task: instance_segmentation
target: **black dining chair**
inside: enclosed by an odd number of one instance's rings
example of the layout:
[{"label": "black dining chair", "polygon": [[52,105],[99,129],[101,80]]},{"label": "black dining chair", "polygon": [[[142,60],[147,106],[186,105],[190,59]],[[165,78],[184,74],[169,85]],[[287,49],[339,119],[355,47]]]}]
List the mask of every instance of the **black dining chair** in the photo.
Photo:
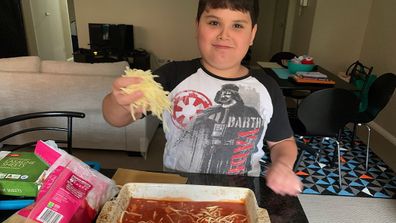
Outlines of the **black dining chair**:
[{"label": "black dining chair", "polygon": [[368,91],[368,100],[367,107],[364,111],[360,111],[352,120],[354,124],[353,129],[351,140],[351,145],[353,145],[356,133],[357,126],[361,126],[364,125],[367,129],[366,157],[366,172],[368,169],[369,152],[370,142],[371,129],[368,124],[368,123],[374,120],[377,116],[383,109],[387,105],[391,98],[394,93],[396,86],[396,75],[392,73],[386,73],[377,78],[370,87]]},{"label": "black dining chair", "polygon": [[271,57],[270,62],[274,62],[283,67],[284,68],[288,68],[287,65],[288,61],[296,57],[297,57],[297,55],[291,52],[280,52],[276,53]]},{"label": "black dining chair", "polygon": [[[288,61],[296,57],[297,57],[297,55],[291,52],[282,51],[282,52],[275,53],[272,57],[271,56],[270,62],[274,62],[283,67],[284,68],[288,68],[287,63],[288,65]],[[296,100],[296,104],[298,105],[300,100],[304,98],[310,94],[312,92],[305,90],[283,90],[283,93],[285,97],[288,97]]]},{"label": "black dining chair", "polygon": [[346,75],[349,79],[349,83],[353,84],[357,81],[361,80],[364,82],[362,88],[365,85],[369,75],[371,75],[372,71],[373,71],[373,67],[366,66],[358,60],[357,61],[353,63],[347,68]]},{"label": "black dining chair", "polygon": [[[73,118],[84,118],[85,114],[80,112],[64,111],[45,111],[43,112],[27,113],[4,118],[0,120],[0,151],[4,150],[13,151],[24,148],[30,148],[40,139],[45,141],[47,139],[41,138],[49,132],[64,132],[66,133],[63,139],[59,138],[58,139],[50,138],[61,145],[65,145],[67,152],[71,153],[72,145],[72,129]],[[14,210],[18,210],[27,206],[34,202],[35,198],[29,197],[0,196],[0,211]],[[26,136],[34,132],[41,132],[40,136],[37,140],[31,141],[31,137]],[[17,144],[10,140],[17,138],[18,136],[18,142],[22,141],[27,143]],[[28,124],[31,127],[24,127]],[[30,142],[26,142],[25,140],[29,140]],[[91,165],[96,165],[96,162]],[[56,121],[52,119],[57,119]]]},{"label": "black dining chair", "polygon": [[[351,118],[356,115],[358,108],[359,101],[356,95],[352,92],[344,89],[336,88],[329,88],[327,89],[319,90],[314,92],[301,101],[297,111],[297,118],[290,118],[290,122],[295,134],[296,134],[302,137],[322,137],[321,148],[323,145],[324,140],[328,140],[332,139],[337,145],[337,149],[333,154],[337,154],[340,189],[342,184],[341,177],[341,161],[339,137],[342,129],[350,122]],[[307,152],[318,157],[320,152],[310,147],[309,144],[298,143],[299,153],[295,166],[295,170],[300,163],[305,152]]]},{"label": "black dining chair", "polygon": [[[73,118],[84,118],[85,114],[80,112],[66,111],[45,111],[41,112],[37,112],[16,115],[14,116],[0,119],[0,136],[0,148],[7,148],[8,151],[14,151],[18,149],[31,147],[39,140],[49,140],[42,138],[46,135],[55,132],[65,132],[64,137],[56,135],[57,139],[51,138],[50,139],[61,145],[64,145],[68,153],[72,153],[72,140],[73,122]],[[39,138],[32,141],[30,133],[40,131],[41,134]],[[18,143],[11,141],[12,139],[16,139]],[[26,123],[29,123],[29,127],[26,129]],[[29,142],[24,141],[29,139]],[[25,143],[20,143],[21,140]],[[51,134],[52,137],[55,134]]]}]

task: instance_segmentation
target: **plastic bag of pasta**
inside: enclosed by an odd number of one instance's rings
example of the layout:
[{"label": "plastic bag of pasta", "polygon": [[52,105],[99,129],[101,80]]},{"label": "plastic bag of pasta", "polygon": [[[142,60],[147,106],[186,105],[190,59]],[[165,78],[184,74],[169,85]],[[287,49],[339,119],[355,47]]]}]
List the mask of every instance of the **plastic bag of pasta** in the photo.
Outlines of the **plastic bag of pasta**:
[{"label": "plastic bag of pasta", "polygon": [[65,223],[69,222],[78,223],[92,222],[100,211],[105,202],[111,199],[118,193],[118,189],[113,181],[90,167],[80,160],[68,154],[62,150],[59,150],[60,155],[48,170],[49,174],[46,177],[42,186],[39,191],[36,202],[32,205],[17,212],[17,216],[13,218],[25,221],[14,221],[10,218],[8,222],[22,222]]}]

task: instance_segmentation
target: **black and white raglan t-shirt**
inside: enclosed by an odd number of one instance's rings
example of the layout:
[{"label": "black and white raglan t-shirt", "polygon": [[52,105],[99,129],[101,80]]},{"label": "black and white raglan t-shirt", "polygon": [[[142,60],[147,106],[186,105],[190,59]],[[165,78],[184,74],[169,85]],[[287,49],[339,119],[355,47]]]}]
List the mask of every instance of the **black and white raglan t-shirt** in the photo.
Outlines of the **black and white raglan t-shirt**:
[{"label": "black and white raglan t-shirt", "polygon": [[264,155],[263,144],[265,140],[277,142],[293,135],[287,116],[284,98],[278,86],[273,79],[264,73],[251,71],[245,77],[229,79],[218,77],[205,69],[201,64],[199,58],[189,61],[171,62],[158,69],[153,73],[160,76],[155,80],[161,83],[165,90],[170,92],[169,96],[172,103],[172,113],[165,112],[163,116],[165,136],[167,140],[163,159],[164,165],[167,168],[184,172],[193,172],[260,176],[260,167],[259,160]]}]

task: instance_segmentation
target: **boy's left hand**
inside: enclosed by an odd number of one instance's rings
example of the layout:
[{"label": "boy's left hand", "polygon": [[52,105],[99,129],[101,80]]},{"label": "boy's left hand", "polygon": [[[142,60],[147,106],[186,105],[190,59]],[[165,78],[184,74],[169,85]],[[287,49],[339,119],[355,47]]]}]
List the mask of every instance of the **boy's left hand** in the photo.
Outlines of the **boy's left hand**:
[{"label": "boy's left hand", "polygon": [[274,192],[283,196],[286,195],[297,196],[297,194],[301,193],[302,189],[302,184],[300,180],[290,167],[285,164],[280,162],[276,162],[271,165],[267,172],[266,176],[267,186],[273,190]]}]

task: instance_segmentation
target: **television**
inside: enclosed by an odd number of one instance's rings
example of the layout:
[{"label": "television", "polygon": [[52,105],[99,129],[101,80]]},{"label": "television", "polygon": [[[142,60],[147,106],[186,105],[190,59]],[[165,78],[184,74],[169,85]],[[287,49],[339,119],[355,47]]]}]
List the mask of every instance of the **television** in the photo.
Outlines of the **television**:
[{"label": "television", "polygon": [[118,57],[123,57],[129,54],[134,50],[134,42],[133,25],[121,24],[115,24],[93,23],[89,23],[89,31],[90,47],[92,50],[105,51],[110,55]]}]

